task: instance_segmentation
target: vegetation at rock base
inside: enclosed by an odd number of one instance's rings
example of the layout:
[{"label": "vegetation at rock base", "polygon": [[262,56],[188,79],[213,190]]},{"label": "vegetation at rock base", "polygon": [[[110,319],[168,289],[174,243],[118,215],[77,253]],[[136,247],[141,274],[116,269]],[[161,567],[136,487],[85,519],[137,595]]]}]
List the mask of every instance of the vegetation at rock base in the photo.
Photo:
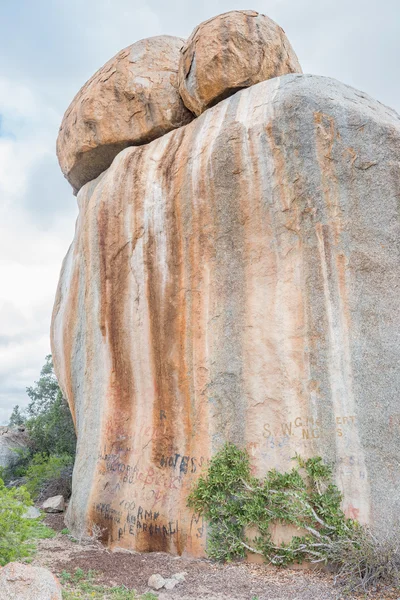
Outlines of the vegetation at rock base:
[{"label": "vegetation at rock base", "polygon": [[95,583],[96,571],[89,570],[86,574],[82,569],[77,568],[73,574],[63,571],[61,574],[60,580],[63,586],[63,600],[84,600],[88,599],[109,600],[157,600],[157,595],[148,592],[142,595],[138,595],[135,590],[130,590],[124,586],[110,587],[100,585]]},{"label": "vegetation at rock base", "polygon": [[35,540],[54,536],[55,532],[51,529],[47,527],[41,522],[41,518],[35,519],[30,519],[24,518],[24,515],[32,503],[31,497],[24,487],[6,489],[2,479],[0,479],[0,566],[3,566],[9,562],[28,558],[32,556],[36,549],[36,545]]},{"label": "vegetation at rock base", "polygon": [[[196,513],[205,517],[210,525],[207,550],[209,557],[223,562],[245,557],[248,552],[262,555],[267,563],[279,566],[285,566],[295,562],[330,563],[337,569],[337,581],[347,586],[348,591],[366,590],[381,583],[392,585],[399,583],[400,563],[400,552],[394,538],[383,542],[376,540],[370,531],[345,516],[341,508],[342,495],[332,480],[332,470],[319,456],[304,461],[300,456],[295,457],[296,464],[290,472],[281,473],[274,469],[270,470],[262,480],[252,476],[248,453],[232,444],[226,444],[210,461],[207,472],[201,476],[189,496],[188,504]],[[289,543],[276,544],[271,535],[271,525],[276,524],[294,526],[298,530]],[[249,531],[257,531],[251,537]]]},{"label": "vegetation at rock base", "polygon": [[67,498],[71,495],[71,482],[73,462],[73,458],[70,454],[52,455],[49,456],[43,453],[35,453],[25,471],[26,483],[26,488],[34,499],[44,500],[45,498],[60,494]]},{"label": "vegetation at rock base", "polygon": [[395,598],[399,598],[400,586],[400,531],[397,526],[388,534],[377,537],[370,529],[363,527],[358,527],[351,537],[339,537],[331,547],[329,554],[329,560],[336,568],[335,582],[348,592],[363,592],[379,590],[389,588],[397,590]]},{"label": "vegetation at rock base", "polygon": [[76,435],[70,411],[67,402],[63,396],[54,372],[52,356],[48,355],[42,368],[39,379],[33,385],[26,388],[30,401],[25,411],[21,411],[19,405],[14,406],[9,422],[9,427],[19,427],[24,426],[28,432],[32,445],[33,452],[49,455],[53,454],[74,456],[76,447]]},{"label": "vegetation at rock base", "polygon": [[[298,466],[286,473],[280,473],[273,468],[262,481],[251,475],[250,462],[247,453],[228,443],[211,461],[206,476],[201,476],[189,499],[189,506],[208,520],[211,527],[208,550],[209,556],[215,559],[224,561],[245,556],[248,551],[263,555],[266,560],[275,565],[285,565],[306,560],[321,562],[327,560],[327,548],[332,538],[354,530],[358,525],[346,518],[340,508],[341,496],[336,486],[329,482],[331,474],[330,468],[318,457],[303,461],[297,456]],[[297,527],[300,533],[288,543],[277,546],[272,540],[270,526],[277,522]],[[256,528],[259,534],[252,539],[247,538],[246,531],[250,528]]]}]

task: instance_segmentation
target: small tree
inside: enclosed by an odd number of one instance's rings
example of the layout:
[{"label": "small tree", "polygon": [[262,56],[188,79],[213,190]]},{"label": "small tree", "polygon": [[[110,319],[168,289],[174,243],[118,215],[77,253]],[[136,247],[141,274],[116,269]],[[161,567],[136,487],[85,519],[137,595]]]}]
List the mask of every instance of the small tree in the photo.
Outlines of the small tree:
[{"label": "small tree", "polygon": [[14,407],[10,417],[9,423],[9,427],[16,427],[21,426],[25,424],[26,418],[21,412],[19,406],[19,405],[14,406]]},{"label": "small tree", "polygon": [[[200,515],[204,515],[210,526],[207,552],[211,558],[224,561],[244,557],[248,551],[261,555],[269,563],[280,566],[307,560],[314,562],[328,562],[331,548],[338,538],[350,539],[358,525],[346,517],[341,509],[342,495],[332,480],[332,470],[318,456],[305,461],[296,455],[297,466],[283,474],[274,469],[270,470],[262,480],[251,475],[250,460],[248,452],[228,443],[210,460],[208,471],[200,476],[188,499],[188,504]],[[275,544],[269,526],[276,523],[298,527],[299,535],[295,535],[289,543]],[[248,538],[248,530],[259,530],[252,540]]]},{"label": "small tree", "polygon": [[71,415],[68,405],[61,392],[54,370],[52,356],[47,355],[39,379],[34,385],[27,388],[27,393],[31,400],[27,408],[27,415],[26,426],[37,451],[48,455],[53,454],[64,454],[75,455],[76,437]]},{"label": "small tree", "polygon": [[39,380],[35,382],[35,384],[26,388],[27,393],[31,401],[28,406],[27,411],[30,418],[42,414],[51,408],[55,401],[60,390],[59,385],[54,370],[53,360],[51,355],[47,355],[45,358],[45,363],[42,367]]}]

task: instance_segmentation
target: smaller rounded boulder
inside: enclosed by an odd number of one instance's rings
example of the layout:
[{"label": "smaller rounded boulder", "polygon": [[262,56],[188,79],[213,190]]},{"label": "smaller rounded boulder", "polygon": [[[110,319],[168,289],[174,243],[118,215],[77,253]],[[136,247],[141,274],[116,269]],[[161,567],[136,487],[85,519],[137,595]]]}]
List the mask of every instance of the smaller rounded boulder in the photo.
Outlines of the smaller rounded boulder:
[{"label": "smaller rounded boulder", "polygon": [[194,117],[184,105],[178,91],[178,71],[181,49],[185,40],[172,36],[157,36],[139,41],[121,51],[101,68],[80,90],[65,113],[59,132],[57,143],[57,154],[62,172],[77,193],[84,184],[96,178],[109,167],[117,154],[126,147],[147,143],[191,121]]},{"label": "smaller rounded boulder", "polygon": [[291,73],[303,73],[298,59],[283,29],[268,17],[254,11],[231,11],[204,22],[195,29],[182,49],[179,70],[179,91],[186,107],[198,116],[210,107],[241,89],[275,77]]},{"label": "smaller rounded boulder", "polygon": [[40,567],[34,567],[30,565],[15,562],[7,564],[4,568],[0,568],[0,600],[62,600],[62,591],[61,586],[57,578],[47,569]]}]

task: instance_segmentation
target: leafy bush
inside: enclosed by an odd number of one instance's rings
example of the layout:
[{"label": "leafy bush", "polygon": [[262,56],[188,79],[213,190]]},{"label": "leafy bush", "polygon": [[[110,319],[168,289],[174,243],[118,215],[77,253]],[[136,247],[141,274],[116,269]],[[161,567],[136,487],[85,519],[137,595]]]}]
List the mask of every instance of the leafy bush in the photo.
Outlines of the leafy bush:
[{"label": "leafy bush", "polygon": [[34,552],[36,547],[34,540],[40,538],[49,537],[55,533],[36,519],[27,519],[23,517],[28,508],[32,503],[30,496],[24,487],[7,489],[4,484],[3,480],[0,479],[0,565],[4,565],[10,562],[31,556]]},{"label": "leafy bush", "polygon": [[[197,512],[204,515],[210,523],[208,550],[210,557],[224,561],[245,556],[248,551],[263,555],[266,561],[275,565],[285,565],[306,560],[313,562],[327,562],[332,540],[352,534],[358,527],[354,521],[346,518],[340,507],[342,498],[338,489],[331,481],[331,469],[318,457],[304,461],[297,457],[298,466],[286,473],[280,473],[274,469],[268,472],[263,481],[251,476],[249,458],[246,452],[228,443],[211,461],[206,476],[201,476],[189,499],[189,505]],[[277,522],[298,527],[301,534],[293,537],[290,543],[277,546],[272,539],[269,526]],[[258,530],[257,536],[251,540],[245,535],[250,527]]]},{"label": "leafy bush", "polygon": [[26,471],[26,488],[34,499],[41,500],[45,497],[61,494],[67,498],[71,495],[71,483],[73,459],[69,454],[53,455],[49,456],[43,453],[38,453],[34,455],[30,464]]},{"label": "leafy bush", "polygon": [[[287,473],[280,473],[273,468],[264,479],[252,478],[248,453],[231,444],[226,444],[211,460],[207,472],[200,477],[188,499],[188,505],[208,520],[210,527],[207,552],[211,558],[223,561],[244,557],[249,552],[260,554],[270,563],[281,566],[304,561],[328,563],[336,568],[336,582],[341,585],[345,592],[364,591],[384,586],[395,586],[400,584],[400,532],[396,531],[393,535],[378,539],[371,531],[345,516],[341,509],[342,495],[332,481],[332,470],[319,456],[305,461],[296,455],[297,466]],[[271,536],[271,526],[274,522],[294,526],[300,529],[300,535],[292,537],[289,543],[276,545]],[[246,533],[251,528],[259,533],[252,539],[248,539]]]}]

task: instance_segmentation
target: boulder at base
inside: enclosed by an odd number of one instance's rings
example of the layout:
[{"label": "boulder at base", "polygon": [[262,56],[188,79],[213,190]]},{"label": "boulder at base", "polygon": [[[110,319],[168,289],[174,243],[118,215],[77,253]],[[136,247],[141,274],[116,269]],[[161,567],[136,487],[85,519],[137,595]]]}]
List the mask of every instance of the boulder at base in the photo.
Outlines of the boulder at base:
[{"label": "boulder at base", "polygon": [[56,513],[63,512],[65,509],[65,505],[64,498],[61,494],[56,496],[52,497],[45,500],[42,506],[42,509],[47,513]]},{"label": "boulder at base", "polygon": [[22,429],[16,429],[8,427],[4,427],[0,426],[0,467],[7,469],[17,464],[20,459],[20,455],[24,450],[28,450],[29,446],[29,437],[26,431]]},{"label": "boulder at base", "polygon": [[242,90],[204,113],[192,123],[145,146],[123,150],[103,175],[80,190],[78,200],[80,209],[74,241],[63,264],[52,323],[52,347],[57,376],[73,412],[78,438],[72,497],[66,517],[71,532],[81,532],[97,523],[110,546],[202,555],[206,539],[206,525],[186,507],[188,493],[209,458],[227,440],[248,449],[255,476],[263,476],[268,469],[290,470],[295,452],[306,458],[319,455],[334,465],[336,481],[343,492],[345,514],[380,530],[391,529],[400,512],[400,409],[399,195],[400,183],[400,118],[396,113],[366,95],[332,79],[305,75],[284,75]]},{"label": "boulder at base", "polygon": [[178,91],[178,68],[181,48],[185,40],[170,36],[157,36],[139,41],[121,51],[105,65],[86,83],[75,97],[66,112],[61,125],[57,142],[57,153],[62,171],[76,192],[86,183],[95,178],[108,168],[114,158],[123,148],[148,142],[191,121],[194,116],[185,108]]},{"label": "boulder at base", "polygon": [[48,570],[44,568],[14,562],[8,564],[4,567],[0,569],[0,600],[62,600],[62,592],[60,584],[57,578]]},{"label": "boulder at base", "polygon": [[298,59],[283,29],[268,17],[253,11],[232,11],[213,18],[199,25],[193,32],[183,48],[179,69],[179,90],[185,104],[194,114],[199,115],[211,106],[241,89],[272,78],[294,72],[298,73],[302,72]]}]

